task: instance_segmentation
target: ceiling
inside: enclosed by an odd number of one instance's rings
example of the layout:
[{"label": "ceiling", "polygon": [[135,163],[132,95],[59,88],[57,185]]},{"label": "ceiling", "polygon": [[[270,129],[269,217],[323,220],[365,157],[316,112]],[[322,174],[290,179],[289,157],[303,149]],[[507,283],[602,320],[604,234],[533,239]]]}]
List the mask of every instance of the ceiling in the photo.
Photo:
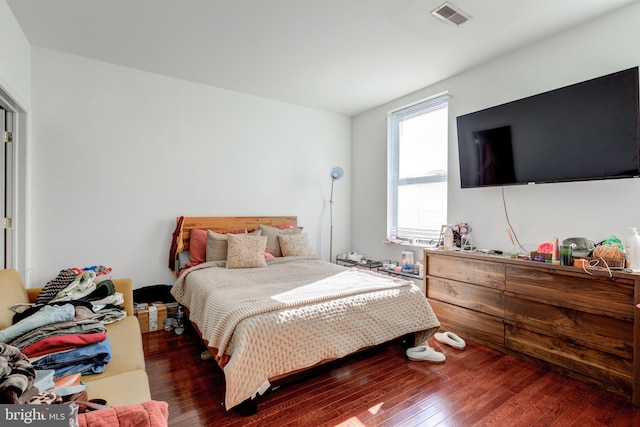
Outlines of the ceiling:
[{"label": "ceiling", "polygon": [[483,0],[454,0],[454,4],[473,18],[457,27],[437,19],[429,13],[445,1],[435,0],[6,0],[32,46],[46,48],[217,87],[347,115],[353,115],[425,87],[494,58],[613,11],[638,0]]}]

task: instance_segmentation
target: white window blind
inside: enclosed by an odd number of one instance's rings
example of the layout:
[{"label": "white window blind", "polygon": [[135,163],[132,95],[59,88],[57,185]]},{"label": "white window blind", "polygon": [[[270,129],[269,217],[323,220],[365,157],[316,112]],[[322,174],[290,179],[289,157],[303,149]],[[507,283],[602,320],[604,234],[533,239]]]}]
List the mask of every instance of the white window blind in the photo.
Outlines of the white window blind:
[{"label": "white window blind", "polygon": [[428,242],[438,238],[442,225],[447,223],[448,125],[448,102],[449,96],[445,94],[390,112],[388,118],[388,237],[398,239],[415,239]]}]

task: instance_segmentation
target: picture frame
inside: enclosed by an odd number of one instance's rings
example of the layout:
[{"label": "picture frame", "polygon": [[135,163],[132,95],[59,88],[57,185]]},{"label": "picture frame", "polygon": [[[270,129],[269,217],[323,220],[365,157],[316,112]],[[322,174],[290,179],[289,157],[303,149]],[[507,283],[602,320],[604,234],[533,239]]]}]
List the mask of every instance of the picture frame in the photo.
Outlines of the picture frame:
[{"label": "picture frame", "polygon": [[436,247],[440,247],[443,245],[444,241],[444,237],[447,227],[446,223],[445,225],[441,225],[441,229]]}]

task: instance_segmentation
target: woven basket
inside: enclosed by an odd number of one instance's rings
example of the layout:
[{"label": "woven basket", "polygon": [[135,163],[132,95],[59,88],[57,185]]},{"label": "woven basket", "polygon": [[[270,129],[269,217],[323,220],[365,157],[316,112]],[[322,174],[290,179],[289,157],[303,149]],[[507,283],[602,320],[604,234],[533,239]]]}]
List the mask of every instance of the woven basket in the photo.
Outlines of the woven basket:
[{"label": "woven basket", "polygon": [[607,266],[610,268],[621,268],[625,266],[625,262],[623,258],[623,260],[619,260],[589,257],[585,259],[587,259],[589,263],[589,266],[594,267],[601,267],[606,268]]},{"label": "woven basket", "polygon": [[531,253],[530,254],[532,259],[534,259],[538,256],[542,257],[545,261],[547,260],[551,260],[552,258],[552,254],[548,253],[541,253],[537,251],[531,251]]}]

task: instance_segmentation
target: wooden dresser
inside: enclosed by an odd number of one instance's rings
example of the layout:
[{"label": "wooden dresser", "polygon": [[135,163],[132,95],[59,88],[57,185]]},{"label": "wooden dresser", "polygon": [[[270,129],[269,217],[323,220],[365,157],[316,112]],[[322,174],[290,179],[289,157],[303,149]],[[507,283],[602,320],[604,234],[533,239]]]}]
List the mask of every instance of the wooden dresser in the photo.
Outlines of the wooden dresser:
[{"label": "wooden dresser", "polygon": [[424,283],[427,296],[445,331],[452,331],[467,339],[541,363],[565,374],[626,396],[636,405],[640,404],[640,372],[638,364],[640,323],[640,310],[635,307],[640,301],[640,274],[614,272],[611,279],[606,271],[591,271],[594,275],[587,274],[582,269],[476,253],[424,250],[425,275]]}]

